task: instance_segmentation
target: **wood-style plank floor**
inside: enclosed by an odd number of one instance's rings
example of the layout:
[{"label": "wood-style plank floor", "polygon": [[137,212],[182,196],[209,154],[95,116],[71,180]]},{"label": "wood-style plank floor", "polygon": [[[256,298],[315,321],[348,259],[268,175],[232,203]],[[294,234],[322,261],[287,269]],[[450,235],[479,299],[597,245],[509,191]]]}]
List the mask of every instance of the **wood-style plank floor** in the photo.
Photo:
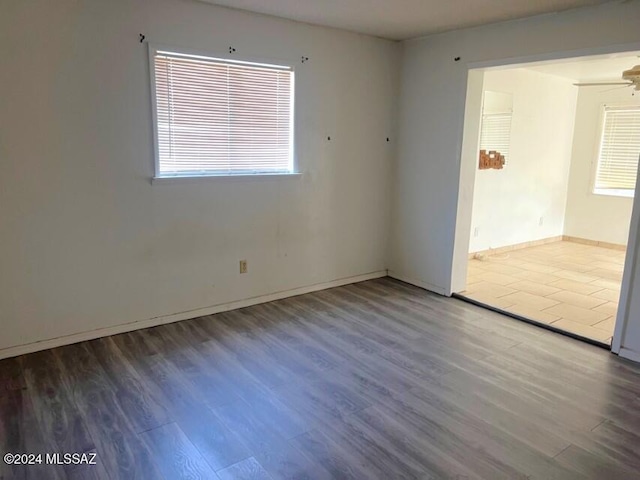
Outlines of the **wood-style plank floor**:
[{"label": "wood-style plank floor", "polygon": [[352,479],[632,479],[640,477],[640,367],[602,350],[456,300],[444,298],[390,279],[384,278],[215,315],[44,351],[0,362],[0,452],[96,452],[97,466],[8,466],[0,461],[0,478],[5,479]]}]

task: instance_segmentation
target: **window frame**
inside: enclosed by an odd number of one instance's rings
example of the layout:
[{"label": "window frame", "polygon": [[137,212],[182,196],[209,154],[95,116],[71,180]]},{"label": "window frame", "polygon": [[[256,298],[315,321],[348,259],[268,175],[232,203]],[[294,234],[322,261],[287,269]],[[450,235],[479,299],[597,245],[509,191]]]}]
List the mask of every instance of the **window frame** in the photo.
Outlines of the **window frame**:
[{"label": "window frame", "polygon": [[630,189],[602,189],[596,188],[597,174],[600,161],[600,157],[605,131],[605,117],[607,108],[629,108],[640,109],[640,104],[634,104],[615,102],[617,103],[602,103],[599,107],[598,136],[598,140],[595,145],[595,150],[591,167],[591,175],[588,193],[592,195],[625,198],[629,198],[634,199],[636,188]]},{"label": "window frame", "polygon": [[[228,53],[224,54],[217,52],[207,51],[148,42],[148,57],[153,137],[153,162],[154,160],[152,183],[199,182],[204,180],[233,179],[249,179],[298,177],[302,175],[298,168],[296,149],[296,70],[293,61],[261,57],[251,57],[245,56],[237,57]],[[155,65],[155,56],[156,52],[168,52],[187,56],[198,57],[243,65],[249,65],[286,68],[292,72],[291,87],[291,114],[290,143],[289,148],[290,152],[289,165],[290,169],[288,172],[220,173],[173,175],[162,174],[160,170],[160,154]]]}]

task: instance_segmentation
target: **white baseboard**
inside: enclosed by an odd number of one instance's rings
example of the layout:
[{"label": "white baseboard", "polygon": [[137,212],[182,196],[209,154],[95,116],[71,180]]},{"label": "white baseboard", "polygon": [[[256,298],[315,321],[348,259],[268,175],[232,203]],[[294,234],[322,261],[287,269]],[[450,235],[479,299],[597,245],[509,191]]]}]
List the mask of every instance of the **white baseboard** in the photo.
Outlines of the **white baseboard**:
[{"label": "white baseboard", "polygon": [[430,291],[444,296],[450,296],[450,293],[447,293],[446,289],[442,287],[436,286],[426,282],[408,277],[393,271],[389,270],[387,275],[390,277],[401,281]]},{"label": "white baseboard", "polygon": [[619,352],[618,353],[619,356],[633,361],[636,362],[640,362],[640,352],[639,352],[625,348],[626,347],[621,347]]},{"label": "white baseboard", "polygon": [[387,271],[383,270],[312,285],[231,302],[224,303],[202,308],[152,318],[84,332],[54,338],[17,346],[0,349],[0,359],[12,357],[43,350],[108,336],[198,317],[237,309],[326,289],[387,276]]}]

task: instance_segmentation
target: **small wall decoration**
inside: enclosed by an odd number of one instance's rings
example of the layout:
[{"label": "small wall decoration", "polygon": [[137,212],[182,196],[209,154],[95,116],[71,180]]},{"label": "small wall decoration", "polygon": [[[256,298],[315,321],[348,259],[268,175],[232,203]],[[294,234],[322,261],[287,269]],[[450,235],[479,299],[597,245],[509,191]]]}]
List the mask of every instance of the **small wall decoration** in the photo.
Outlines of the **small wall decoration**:
[{"label": "small wall decoration", "polygon": [[505,162],[505,157],[497,151],[492,151],[480,150],[479,163],[479,170],[492,169],[503,169]]}]

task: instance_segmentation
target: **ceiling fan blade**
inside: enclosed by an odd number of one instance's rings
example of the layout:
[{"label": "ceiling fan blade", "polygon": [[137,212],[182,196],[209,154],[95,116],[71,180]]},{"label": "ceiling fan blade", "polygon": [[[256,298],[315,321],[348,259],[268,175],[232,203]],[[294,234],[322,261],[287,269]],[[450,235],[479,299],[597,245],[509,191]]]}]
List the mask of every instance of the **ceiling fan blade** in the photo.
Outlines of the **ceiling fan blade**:
[{"label": "ceiling fan blade", "polygon": [[572,85],[577,86],[602,86],[619,85],[623,85],[627,86],[632,85],[634,84],[630,82],[594,82],[592,83],[575,83]]},{"label": "ceiling fan blade", "polygon": [[626,84],[622,86],[617,86],[617,87],[601,91],[598,93],[606,93],[611,91],[618,90],[624,88],[628,88],[626,87],[631,86],[630,84]]}]

